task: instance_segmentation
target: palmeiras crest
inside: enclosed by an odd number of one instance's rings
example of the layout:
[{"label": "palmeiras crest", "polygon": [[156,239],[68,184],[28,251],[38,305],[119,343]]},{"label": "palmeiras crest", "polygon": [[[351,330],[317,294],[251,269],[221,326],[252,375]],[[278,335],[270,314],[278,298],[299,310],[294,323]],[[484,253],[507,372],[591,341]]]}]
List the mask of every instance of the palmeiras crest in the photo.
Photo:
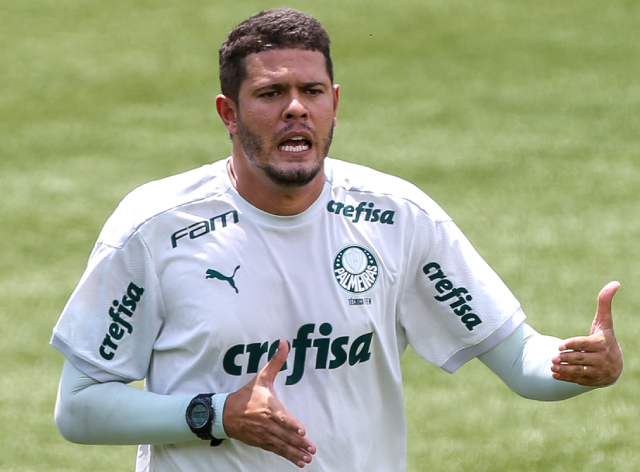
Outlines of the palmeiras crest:
[{"label": "palmeiras crest", "polygon": [[350,245],[341,249],[335,257],[333,267],[334,277],[342,289],[353,294],[360,294],[368,292],[374,287],[378,279],[379,273],[379,268],[378,263],[374,255],[367,248],[357,245]]}]

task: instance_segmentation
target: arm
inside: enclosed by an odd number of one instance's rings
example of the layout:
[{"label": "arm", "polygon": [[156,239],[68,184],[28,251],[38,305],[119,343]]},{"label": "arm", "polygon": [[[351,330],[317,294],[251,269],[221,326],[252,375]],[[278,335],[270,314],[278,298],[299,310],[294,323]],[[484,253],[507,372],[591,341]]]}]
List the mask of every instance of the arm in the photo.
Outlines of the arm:
[{"label": "arm", "polygon": [[[64,365],[55,408],[55,422],[62,436],[69,441],[84,444],[115,444],[126,445],[149,444],[167,444],[198,440],[186,423],[185,415],[187,407],[194,395],[183,396],[161,395],[141,390],[117,381],[101,383],[83,373],[67,360]],[[288,412],[275,396],[273,389],[273,381],[286,360],[289,351],[287,342],[281,342],[281,348],[251,382],[227,397],[223,413],[224,429],[229,437],[237,439],[247,444],[273,452],[301,467],[310,462],[316,451],[315,445],[304,437],[306,433],[302,424]]]},{"label": "arm", "polygon": [[185,415],[186,409],[193,396],[174,396],[160,395],[140,390],[121,382],[109,382],[101,383],[86,375],[66,360],[63,368],[55,410],[55,419],[56,425],[63,437],[70,441],[83,444],[117,444],[124,445],[177,443],[197,439],[186,424]]},{"label": "arm", "polygon": [[503,380],[513,391],[527,398],[550,401],[566,399],[590,390],[594,387],[614,384],[621,374],[623,365],[622,353],[614,335],[611,311],[611,301],[619,287],[619,283],[613,282],[603,288],[598,297],[598,308],[589,336],[573,338],[566,340],[541,335],[526,324],[521,325],[508,337],[495,347],[478,358]]}]

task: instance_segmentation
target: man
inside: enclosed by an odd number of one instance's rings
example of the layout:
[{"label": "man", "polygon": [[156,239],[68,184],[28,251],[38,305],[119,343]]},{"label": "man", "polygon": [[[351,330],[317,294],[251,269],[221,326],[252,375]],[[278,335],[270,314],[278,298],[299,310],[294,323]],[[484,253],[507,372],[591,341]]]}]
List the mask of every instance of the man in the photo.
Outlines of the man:
[{"label": "man", "polygon": [[[450,372],[477,356],[518,394],[541,400],[559,400],[617,381],[622,369],[622,355],[613,332],[610,302],[619,285],[614,281],[602,290],[590,336],[561,340],[540,335],[527,325],[517,300],[471,246],[444,211],[418,189],[404,181],[365,168],[327,158],[341,94],[333,76],[328,36],[316,19],[288,8],[258,13],[232,31],[220,49],[221,94],[216,99],[217,110],[232,139],[231,158],[144,186],[126,197],[103,229],[84,274],[54,330],[52,344],[66,355],[56,409],[57,428],[71,441],[95,444],[140,444],[137,471],[283,470],[299,467],[320,471],[396,471],[405,469],[406,441],[400,358],[409,343],[422,358]],[[145,378],[147,391],[139,391],[126,383]]]}]

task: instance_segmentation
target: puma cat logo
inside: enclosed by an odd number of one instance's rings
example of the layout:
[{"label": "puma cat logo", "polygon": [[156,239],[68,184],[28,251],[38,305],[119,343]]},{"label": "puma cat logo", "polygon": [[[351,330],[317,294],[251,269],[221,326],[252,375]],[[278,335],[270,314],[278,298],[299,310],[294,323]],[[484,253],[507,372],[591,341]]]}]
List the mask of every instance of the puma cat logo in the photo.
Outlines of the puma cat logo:
[{"label": "puma cat logo", "polygon": [[240,266],[238,265],[231,276],[226,276],[217,271],[212,269],[208,269],[205,274],[207,274],[206,279],[218,279],[223,281],[227,281],[238,294],[238,290],[233,279],[234,279],[236,273]]}]

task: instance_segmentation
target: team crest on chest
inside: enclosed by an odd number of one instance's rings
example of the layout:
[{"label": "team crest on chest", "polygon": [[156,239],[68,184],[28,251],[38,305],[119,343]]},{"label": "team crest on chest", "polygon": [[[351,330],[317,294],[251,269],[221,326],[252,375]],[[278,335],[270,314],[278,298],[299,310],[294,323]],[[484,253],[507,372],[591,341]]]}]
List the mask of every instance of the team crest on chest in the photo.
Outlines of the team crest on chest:
[{"label": "team crest on chest", "polygon": [[374,255],[367,248],[357,245],[350,245],[340,250],[334,259],[333,268],[335,278],[342,289],[350,293],[359,294],[368,292],[373,288],[377,281],[379,273],[378,263]]}]

